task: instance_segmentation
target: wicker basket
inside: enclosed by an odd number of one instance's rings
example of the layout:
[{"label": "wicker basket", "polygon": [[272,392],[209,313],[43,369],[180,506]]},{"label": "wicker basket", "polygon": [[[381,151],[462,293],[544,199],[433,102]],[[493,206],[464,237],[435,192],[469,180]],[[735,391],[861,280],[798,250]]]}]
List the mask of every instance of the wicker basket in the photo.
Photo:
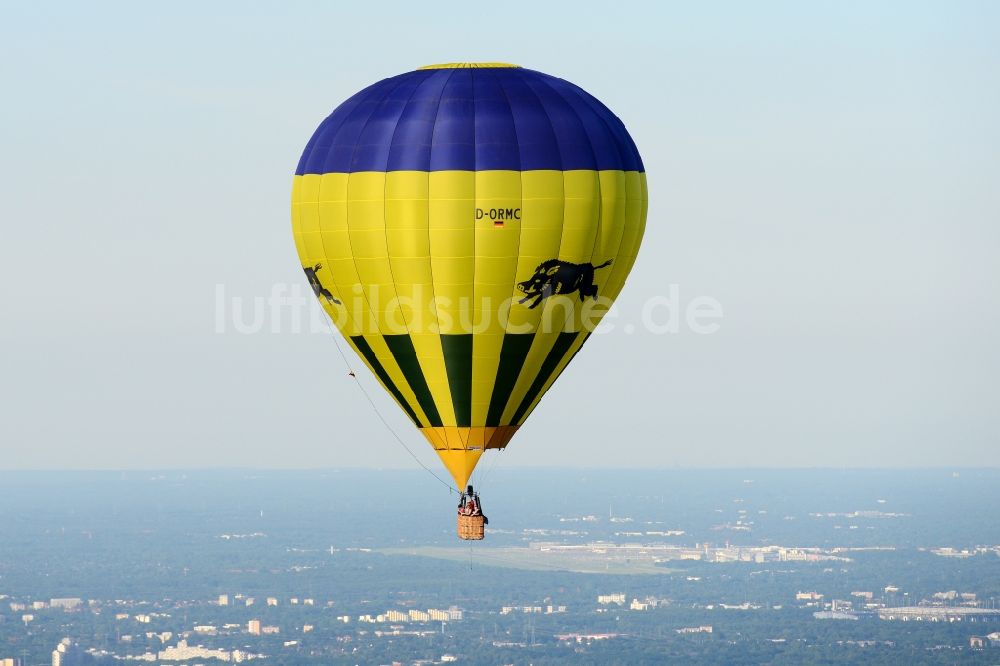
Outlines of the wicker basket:
[{"label": "wicker basket", "polygon": [[472,516],[464,515],[458,515],[457,526],[457,533],[459,538],[465,540],[480,540],[484,539],[484,534],[485,518],[481,515]]}]

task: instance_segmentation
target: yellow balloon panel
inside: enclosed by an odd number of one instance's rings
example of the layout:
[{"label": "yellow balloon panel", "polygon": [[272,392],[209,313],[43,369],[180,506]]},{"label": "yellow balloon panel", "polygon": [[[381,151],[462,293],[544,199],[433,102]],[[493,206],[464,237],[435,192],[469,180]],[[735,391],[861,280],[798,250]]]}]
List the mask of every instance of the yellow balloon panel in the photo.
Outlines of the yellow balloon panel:
[{"label": "yellow balloon panel", "polygon": [[298,174],[293,185],[292,216],[295,244],[304,270],[321,304],[361,358],[429,440],[461,487],[484,449],[504,447],[578,349],[621,288],[635,258],[645,223],[646,195],[644,172],[579,170],[411,171]]}]

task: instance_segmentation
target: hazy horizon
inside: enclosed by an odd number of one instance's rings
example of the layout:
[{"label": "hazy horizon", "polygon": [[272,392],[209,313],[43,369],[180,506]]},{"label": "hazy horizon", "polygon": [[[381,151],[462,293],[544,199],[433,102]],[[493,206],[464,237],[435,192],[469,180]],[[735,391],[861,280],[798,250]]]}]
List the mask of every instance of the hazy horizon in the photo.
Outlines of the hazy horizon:
[{"label": "hazy horizon", "polygon": [[[846,467],[824,466],[793,467],[763,466],[726,467],[722,466],[654,466],[634,467],[609,465],[597,466],[560,466],[538,465],[504,466],[496,465],[491,471],[521,472],[525,471],[538,472],[553,471],[592,472],[611,471],[616,473],[641,472],[784,472],[806,471],[825,472],[869,472],[938,471],[952,473],[979,471],[999,471],[1000,466],[991,466],[903,465],[895,467],[863,466]],[[347,472],[377,472],[382,470],[394,472],[412,472],[418,476],[427,473],[415,464],[398,463],[400,464],[379,466],[363,465],[332,467],[271,467],[227,465],[194,467],[86,467],[64,468],[48,467],[0,468],[0,475],[32,474],[91,473],[153,473],[158,474],[175,473],[250,472],[302,473]],[[435,473],[443,477],[437,470],[432,468]]]}]

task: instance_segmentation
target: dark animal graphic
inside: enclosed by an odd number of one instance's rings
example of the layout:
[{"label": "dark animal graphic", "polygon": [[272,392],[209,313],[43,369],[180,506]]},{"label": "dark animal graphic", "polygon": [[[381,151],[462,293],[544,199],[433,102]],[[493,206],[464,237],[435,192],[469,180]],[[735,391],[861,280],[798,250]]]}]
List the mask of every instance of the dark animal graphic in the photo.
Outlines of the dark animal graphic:
[{"label": "dark animal graphic", "polygon": [[333,297],[332,293],[322,285],[315,273],[322,268],[322,264],[317,264],[312,267],[303,267],[306,276],[317,298],[324,297],[330,304],[341,304],[341,301]]},{"label": "dark animal graphic", "polygon": [[531,301],[528,307],[532,309],[538,306],[542,300],[556,294],[567,294],[578,291],[581,302],[587,297],[597,298],[597,288],[594,282],[594,271],[611,265],[612,259],[596,266],[590,263],[577,264],[556,259],[550,259],[540,264],[531,278],[517,284],[518,289],[527,295],[518,302],[524,304]]}]

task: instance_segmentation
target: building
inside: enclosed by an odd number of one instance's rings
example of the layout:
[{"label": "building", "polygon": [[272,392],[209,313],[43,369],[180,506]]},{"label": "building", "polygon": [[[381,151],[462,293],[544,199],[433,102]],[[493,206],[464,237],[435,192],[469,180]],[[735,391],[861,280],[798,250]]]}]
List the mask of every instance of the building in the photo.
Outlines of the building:
[{"label": "building", "polygon": [[602,595],[597,596],[597,603],[604,605],[612,604],[623,605],[626,603],[625,593],[614,593],[616,594]]},{"label": "building", "polygon": [[807,601],[814,602],[822,600],[824,595],[818,593],[814,591],[810,592],[797,592],[795,598],[798,601]]},{"label": "building", "polygon": [[388,610],[384,615],[384,621],[389,622],[407,622],[409,619],[409,614],[400,612],[395,610]]},{"label": "building", "polygon": [[67,657],[72,644],[69,638],[63,638],[52,653],[52,658],[51,662],[52,666],[65,666],[68,661]]},{"label": "building", "polygon": [[217,602],[219,606],[228,606],[230,602],[229,595],[225,594],[219,594]]},{"label": "building", "polygon": [[[451,606],[448,610],[434,609],[428,609],[428,613],[430,620],[443,622],[452,621],[459,621],[463,619],[463,611],[455,606]],[[520,607],[505,607],[501,610],[501,614],[507,614],[516,610],[520,610]]]},{"label": "building", "polygon": [[704,626],[692,627],[687,627],[674,630],[676,633],[681,634],[709,633],[713,633],[713,626]]},{"label": "building", "polygon": [[410,621],[415,622],[429,622],[431,619],[429,613],[421,611],[415,609],[411,609],[408,613]]},{"label": "building", "polygon": [[160,651],[157,656],[159,660],[172,661],[184,661],[194,659],[217,659],[223,661],[230,661],[232,654],[228,651],[220,649],[213,649],[200,646],[189,646],[185,640],[181,640],[174,646],[169,646]]},{"label": "building", "polygon": [[984,636],[970,636],[969,643],[970,648],[979,649],[994,647],[1000,647],[1000,631],[996,632],[992,632]]},{"label": "building", "polygon": [[818,611],[813,613],[814,618],[822,620],[858,620],[859,616],[852,612],[846,611],[832,610],[830,611]]},{"label": "building", "polygon": [[563,642],[589,643],[594,641],[605,640],[615,638],[620,635],[616,633],[594,633],[590,634],[572,633],[570,634],[560,634],[555,636],[556,639]]},{"label": "building", "polygon": [[538,606],[503,606],[500,613],[502,615],[519,612],[527,614],[538,613],[542,613],[542,607]]},{"label": "building", "polygon": [[83,600],[79,598],[54,598],[49,601],[49,606],[52,608],[62,608],[65,610],[71,610],[83,605]]},{"label": "building", "polygon": [[905,607],[892,607],[878,609],[879,619],[891,621],[918,621],[941,622],[1000,622],[1000,609],[981,608],[962,606],[909,606]]},{"label": "building", "polygon": [[267,606],[277,606],[278,604],[278,599],[273,597],[267,597],[266,602]]}]

